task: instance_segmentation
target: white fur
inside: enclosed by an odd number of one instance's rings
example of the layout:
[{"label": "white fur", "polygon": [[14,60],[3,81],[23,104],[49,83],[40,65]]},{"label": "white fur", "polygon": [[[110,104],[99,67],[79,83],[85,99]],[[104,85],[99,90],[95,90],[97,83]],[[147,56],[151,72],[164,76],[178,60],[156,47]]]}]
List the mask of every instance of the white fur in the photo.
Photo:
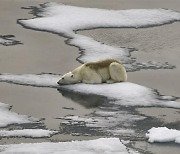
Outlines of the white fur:
[{"label": "white fur", "polygon": [[[106,83],[122,82],[127,81],[127,75],[126,71],[124,67],[121,63],[116,62],[112,62],[106,67],[99,68],[97,69],[93,69],[89,67],[84,64],[80,66],[71,72],[64,74],[60,80],[59,79],[58,84],[71,84],[78,83],[83,82],[81,83],[95,84],[107,82]],[[93,64],[96,65],[98,64]]]}]

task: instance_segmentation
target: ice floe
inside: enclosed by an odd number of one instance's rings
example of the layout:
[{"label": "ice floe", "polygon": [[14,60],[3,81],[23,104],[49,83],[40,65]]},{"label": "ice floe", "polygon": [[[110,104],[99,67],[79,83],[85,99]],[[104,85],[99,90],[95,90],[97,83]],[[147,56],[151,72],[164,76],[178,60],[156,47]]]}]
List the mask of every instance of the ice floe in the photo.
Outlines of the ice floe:
[{"label": "ice floe", "polygon": [[11,124],[17,124],[32,123],[35,121],[37,121],[37,119],[24,115],[21,115],[14,112],[10,111],[11,106],[10,106],[7,104],[1,103],[0,101],[0,127],[4,127]]},{"label": "ice floe", "polygon": [[46,3],[39,8],[39,12],[36,12],[36,16],[40,17],[26,20],[19,20],[20,23],[27,27],[36,29],[49,31],[58,33],[62,34],[62,33],[66,35],[66,33],[71,35],[75,34],[72,32],[77,30],[97,28],[104,27],[121,27],[134,28],[145,27],[156,26],[173,22],[180,20],[180,13],[171,10],[161,9],[141,9],[119,10],[109,10],[93,8],[86,8],[74,6],[70,6],[61,4],[53,3]]},{"label": "ice floe", "polygon": [[51,153],[56,154],[62,153],[63,154],[72,154],[70,153],[77,154],[124,154],[138,154],[138,152],[125,146],[118,138],[100,138],[95,140],[81,141],[62,142],[54,143],[50,142],[38,143],[26,143],[18,144],[4,145],[0,145],[0,149],[2,154],[21,153],[27,154],[25,153],[31,154],[35,153],[42,154],[47,154]]},{"label": "ice floe", "polygon": [[0,44],[7,46],[9,46],[19,44],[23,44],[21,42],[13,39],[11,38],[15,36],[13,35],[0,35]]},{"label": "ice floe", "polygon": [[5,73],[4,74],[0,74],[0,81],[3,82],[8,82],[16,84],[31,86],[44,87],[58,87],[57,81],[59,80],[61,76],[60,75],[48,74],[31,74],[17,75]]},{"label": "ice floe", "polygon": [[149,142],[153,143],[154,142],[171,142],[180,143],[180,131],[175,129],[169,129],[166,127],[158,127],[156,128],[154,127],[150,129],[146,135],[146,138],[147,136]]},{"label": "ice floe", "polygon": [[11,131],[4,130],[0,130],[0,136],[5,137],[28,137],[35,138],[48,137],[52,136],[54,134],[58,133],[58,131],[54,131],[41,129],[25,129],[21,130],[9,130]]},{"label": "ice floe", "polygon": [[[135,60],[129,56],[132,49],[110,46],[101,43],[89,37],[83,36],[74,32],[78,30],[97,28],[103,27],[106,28],[112,27],[127,28],[135,28],[146,27],[157,26],[174,22],[180,20],[180,13],[171,10],[161,9],[141,9],[119,10],[109,10],[93,8],[86,8],[74,6],[70,6],[61,4],[53,3],[47,3],[40,6],[40,8],[35,7],[32,11],[38,18],[18,20],[18,23],[24,26],[24,27],[42,31],[46,31],[59,34],[68,38],[69,39],[65,42],[70,45],[76,46],[81,50],[81,55],[77,58],[80,62],[85,63],[85,62],[101,60],[107,58],[113,58],[121,60],[124,63],[128,63],[128,71],[132,71],[149,68],[154,69],[167,68],[173,68],[173,66],[162,63],[162,64],[153,65],[145,64],[141,65],[135,62],[132,67],[131,63]],[[30,9],[33,9],[31,6]]]},{"label": "ice floe", "polygon": [[134,50],[134,49],[123,48],[119,47],[115,47],[100,43],[89,37],[84,36],[76,34],[74,38],[75,39],[70,39],[67,43],[70,45],[77,46],[81,48],[81,54],[78,58],[78,60],[84,63],[87,62],[98,61],[104,59],[110,58],[117,59],[122,59],[120,60],[124,63],[132,63],[133,61],[130,57],[130,52]]},{"label": "ice floe", "polygon": [[63,89],[76,92],[76,93],[91,94],[102,96],[106,97],[109,101],[109,103],[126,106],[160,106],[169,107],[180,108],[180,103],[175,101],[173,101],[174,97],[168,97],[168,99],[164,99],[166,98],[160,96],[157,91],[154,90],[140,85],[128,82],[121,82],[123,83],[107,84],[78,84],[62,86],[61,85],[60,89]]},{"label": "ice floe", "polygon": [[0,82],[8,82],[12,83],[25,85],[29,86],[48,87],[52,87],[57,88],[63,91],[67,91],[72,92],[77,94],[80,93],[87,95],[91,94],[104,97],[111,103],[124,106],[162,106],[167,107],[180,108],[180,103],[173,100],[177,99],[176,98],[170,96],[166,97],[159,95],[159,93],[153,89],[149,88],[136,84],[128,82],[117,83],[111,84],[82,84],[84,83],[61,86],[60,87],[57,83],[60,77],[60,75],[50,74],[26,74],[22,75],[6,74],[0,74]]}]

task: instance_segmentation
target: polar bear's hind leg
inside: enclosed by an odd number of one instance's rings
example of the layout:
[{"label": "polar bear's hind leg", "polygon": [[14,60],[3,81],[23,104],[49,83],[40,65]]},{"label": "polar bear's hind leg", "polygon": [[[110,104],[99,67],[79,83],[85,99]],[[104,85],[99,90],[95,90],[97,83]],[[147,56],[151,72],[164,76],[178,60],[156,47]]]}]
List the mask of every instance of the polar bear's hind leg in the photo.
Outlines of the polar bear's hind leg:
[{"label": "polar bear's hind leg", "polygon": [[111,80],[113,80],[117,82],[122,82],[127,81],[127,74],[125,69],[123,65],[116,62],[114,62],[110,64],[109,69],[110,74],[111,78]]},{"label": "polar bear's hind leg", "polygon": [[82,75],[83,77],[82,82],[84,83],[91,84],[95,84],[102,83],[102,79],[100,75],[95,72],[94,70],[88,69],[84,71]]}]

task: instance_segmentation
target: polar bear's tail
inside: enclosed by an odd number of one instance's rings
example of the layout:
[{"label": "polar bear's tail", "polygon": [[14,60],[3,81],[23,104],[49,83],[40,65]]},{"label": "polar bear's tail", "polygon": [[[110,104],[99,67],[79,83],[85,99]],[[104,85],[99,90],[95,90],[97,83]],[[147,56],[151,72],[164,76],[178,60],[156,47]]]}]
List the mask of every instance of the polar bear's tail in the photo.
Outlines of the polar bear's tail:
[{"label": "polar bear's tail", "polygon": [[123,65],[123,64],[118,63],[116,62],[112,62],[109,67],[110,75],[112,80],[119,82],[123,82],[127,81],[127,74],[125,69]]}]

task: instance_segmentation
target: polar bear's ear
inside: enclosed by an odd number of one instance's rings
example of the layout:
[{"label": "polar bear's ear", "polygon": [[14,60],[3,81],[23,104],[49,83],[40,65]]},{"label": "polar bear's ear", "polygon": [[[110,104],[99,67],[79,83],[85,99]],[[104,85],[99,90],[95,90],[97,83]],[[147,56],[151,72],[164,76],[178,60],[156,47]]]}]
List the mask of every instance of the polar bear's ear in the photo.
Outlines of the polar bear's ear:
[{"label": "polar bear's ear", "polygon": [[74,76],[74,74],[72,74],[71,77],[72,79]]}]

